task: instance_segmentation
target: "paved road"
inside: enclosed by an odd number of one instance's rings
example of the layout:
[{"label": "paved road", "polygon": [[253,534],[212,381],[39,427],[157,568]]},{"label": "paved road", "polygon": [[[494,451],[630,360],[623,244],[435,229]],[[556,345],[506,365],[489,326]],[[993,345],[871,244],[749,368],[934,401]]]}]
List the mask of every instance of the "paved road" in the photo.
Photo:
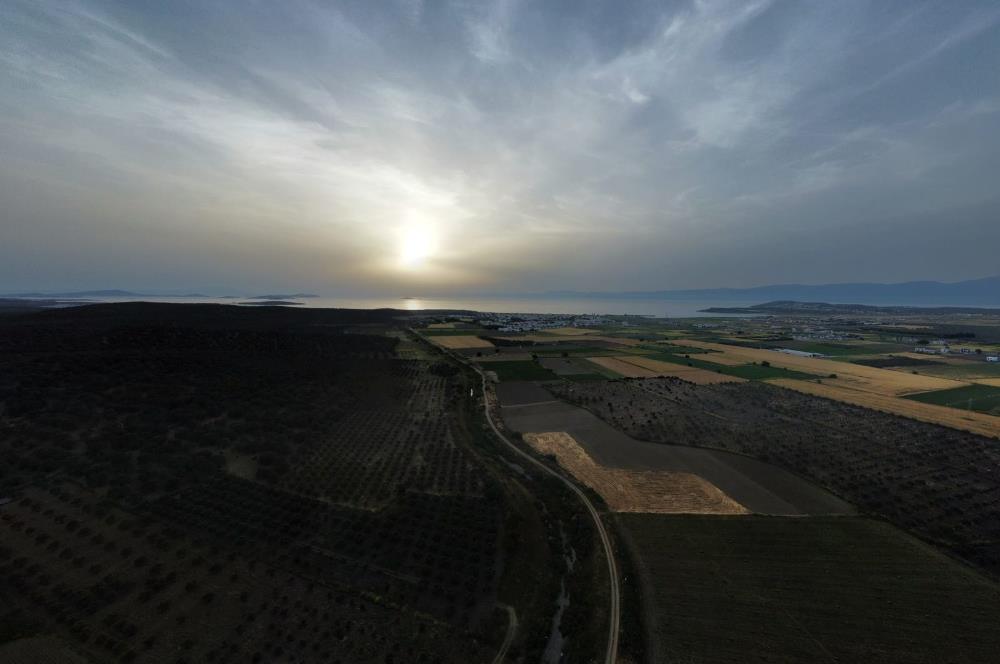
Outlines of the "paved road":
[{"label": "paved road", "polygon": [[[599,535],[607,559],[610,587],[610,598],[608,636],[608,643],[604,664],[616,664],[620,623],[620,589],[616,563],[609,536],[599,515],[589,498],[580,490],[574,482],[515,445],[497,428],[489,409],[489,402],[487,398],[487,382],[485,374],[479,367],[460,355],[444,349],[445,352],[462,363],[472,368],[479,374],[482,383],[483,405],[485,417],[494,434],[515,453],[545,472],[557,478],[581,500],[591,517]],[[426,337],[415,331],[411,330],[426,342]]]}]

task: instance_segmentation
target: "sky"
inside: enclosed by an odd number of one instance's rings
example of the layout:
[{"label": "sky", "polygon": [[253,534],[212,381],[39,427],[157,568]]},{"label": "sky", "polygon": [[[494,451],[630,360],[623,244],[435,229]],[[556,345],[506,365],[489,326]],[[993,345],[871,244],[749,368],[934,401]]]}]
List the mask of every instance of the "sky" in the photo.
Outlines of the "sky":
[{"label": "sky", "polygon": [[1000,3],[947,0],[668,2],[557,0],[318,2],[307,1],[7,0],[0,4],[0,292],[99,288],[394,295],[641,290],[855,281],[958,280],[1000,274]]}]

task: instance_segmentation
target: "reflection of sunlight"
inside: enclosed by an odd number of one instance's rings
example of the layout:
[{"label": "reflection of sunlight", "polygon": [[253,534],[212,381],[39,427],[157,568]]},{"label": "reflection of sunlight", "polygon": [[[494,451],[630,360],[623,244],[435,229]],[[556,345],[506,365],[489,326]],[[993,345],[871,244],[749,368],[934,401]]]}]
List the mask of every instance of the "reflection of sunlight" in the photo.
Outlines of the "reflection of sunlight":
[{"label": "reflection of sunlight", "polygon": [[407,298],[403,300],[403,309],[411,311],[424,309],[424,305],[419,299],[413,298]]}]

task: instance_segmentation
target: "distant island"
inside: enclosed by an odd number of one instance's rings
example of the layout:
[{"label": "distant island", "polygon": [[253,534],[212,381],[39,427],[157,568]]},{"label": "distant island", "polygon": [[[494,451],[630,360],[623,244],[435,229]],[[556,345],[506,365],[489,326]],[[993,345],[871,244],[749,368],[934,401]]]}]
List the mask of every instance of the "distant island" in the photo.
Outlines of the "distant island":
[{"label": "distant island", "polygon": [[805,302],[780,300],[744,307],[710,307],[699,311],[710,313],[739,314],[767,314],[784,315],[807,314],[851,315],[860,314],[909,315],[922,314],[926,315],[967,314],[1000,314],[1000,308],[963,307],[880,306],[857,304],[835,304],[823,302]]}]

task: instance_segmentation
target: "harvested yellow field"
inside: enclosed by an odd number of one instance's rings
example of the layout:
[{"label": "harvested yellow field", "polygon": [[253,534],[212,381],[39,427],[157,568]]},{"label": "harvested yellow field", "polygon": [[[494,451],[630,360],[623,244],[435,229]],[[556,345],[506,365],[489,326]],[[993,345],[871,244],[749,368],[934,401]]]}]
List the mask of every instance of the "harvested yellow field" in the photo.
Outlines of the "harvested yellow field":
[{"label": "harvested yellow field", "polygon": [[[747,362],[738,358],[729,356],[723,353],[697,353],[692,353],[693,359],[702,360],[725,366],[737,366],[747,364]],[[681,349],[672,352],[683,354],[686,352],[683,344],[679,342],[672,342],[671,345]],[[688,343],[688,347],[696,351],[701,349],[699,348]]]},{"label": "harvested yellow field", "polygon": [[524,433],[524,440],[540,453],[554,455],[561,466],[567,470],[577,479],[598,492],[613,511],[674,514],[686,513],[705,514],[747,514],[748,510],[728,496],[714,485],[694,474],[665,471],[637,471],[604,467],[596,463],[570,434],[564,432]]},{"label": "harvested yellow field", "polygon": [[605,356],[607,357],[592,357],[584,358],[588,361],[626,377],[655,377],[658,375],[653,371],[625,361],[620,357]]},{"label": "harvested yellow field", "polygon": [[[572,338],[559,338],[560,335],[532,334],[504,337],[511,340],[541,343],[553,343],[570,341]],[[596,334],[586,334],[586,341],[602,341],[623,346],[636,346],[643,343],[637,339],[620,338],[607,336]]]},{"label": "harvested yellow field", "polygon": [[428,329],[455,329],[455,322],[448,322],[446,323],[435,323],[428,325]]},{"label": "harvested yellow field", "polygon": [[442,336],[428,337],[436,344],[447,349],[464,349],[487,348],[492,348],[495,346],[490,342],[473,335],[456,335],[454,336]]},{"label": "harvested yellow field", "polygon": [[981,384],[988,385],[996,387],[1000,387],[1000,378],[977,378],[974,382]]},{"label": "harvested yellow field", "polygon": [[[865,391],[886,396],[899,396],[921,392],[954,388],[968,384],[961,381],[871,367],[849,363],[817,358],[797,356],[770,350],[746,348],[693,340],[683,340],[684,344],[719,352],[731,358],[739,360],[741,364],[768,361],[772,366],[825,376],[836,374],[839,378],[830,380],[831,384],[839,383],[851,389]],[[711,361],[720,362],[717,355],[713,355]]]},{"label": "harvested yellow field", "polygon": [[705,369],[661,361],[641,356],[628,356],[615,358],[627,363],[655,372],[657,377],[675,377],[696,384],[712,384],[732,382],[745,382],[745,379],[726,375]]},{"label": "harvested yellow field", "polygon": [[884,412],[942,425],[991,437],[1000,437],[1000,418],[981,413],[962,410],[895,397],[851,389],[826,380],[822,383],[791,379],[776,379],[767,382],[790,389],[808,394],[832,399]]}]

